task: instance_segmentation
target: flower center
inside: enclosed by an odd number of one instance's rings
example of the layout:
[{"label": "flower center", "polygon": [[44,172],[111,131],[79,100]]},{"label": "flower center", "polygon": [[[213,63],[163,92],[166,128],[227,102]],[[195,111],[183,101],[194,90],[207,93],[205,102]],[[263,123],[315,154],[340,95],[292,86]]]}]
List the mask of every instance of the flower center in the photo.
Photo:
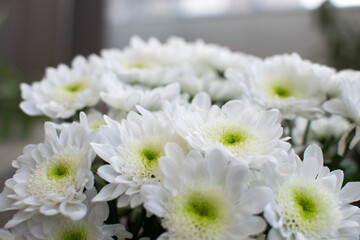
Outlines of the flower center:
[{"label": "flower center", "polygon": [[236,145],[238,145],[245,142],[247,139],[247,138],[246,134],[242,131],[240,130],[236,131],[226,130],[228,131],[224,131],[220,138],[220,142],[225,146]]},{"label": "flower center", "polygon": [[300,217],[305,220],[311,221],[318,212],[318,209],[316,201],[310,196],[306,194],[306,193],[296,189],[296,190],[293,191],[294,207],[298,210]]},{"label": "flower center", "polygon": [[337,230],[341,219],[341,215],[337,201],[332,192],[326,187],[314,180],[304,179],[293,179],[281,187],[275,196],[276,200],[281,206],[282,210],[281,215],[282,215],[283,223],[289,231],[300,232],[310,239],[326,239],[332,236]]},{"label": "flower center", "polygon": [[67,85],[63,86],[63,90],[69,93],[77,93],[83,91],[86,87],[82,81],[75,81],[77,82],[73,82]]},{"label": "flower center", "polygon": [[95,227],[84,221],[79,221],[73,222],[69,220],[63,220],[65,221],[60,221],[49,235],[47,239],[52,240],[91,240],[100,239],[99,233],[97,231]]},{"label": "flower center", "polygon": [[55,162],[53,166],[49,166],[48,173],[48,178],[52,180],[58,180],[66,177],[69,176],[71,169],[70,163],[63,161],[59,162]]},{"label": "flower center", "polygon": [[79,229],[75,229],[73,230],[65,231],[62,235],[60,239],[63,240],[87,240],[87,234],[83,231],[85,230]]},{"label": "flower center", "polygon": [[203,195],[195,194],[191,196],[190,196],[187,202],[184,207],[184,213],[185,213],[196,222],[202,225],[209,224],[210,224],[216,221],[216,220],[219,216],[219,208],[217,205],[216,199],[208,199]]},{"label": "flower center", "polygon": [[133,63],[127,64],[125,68],[130,69],[149,69],[150,67],[150,66],[144,63],[136,62],[138,63]]},{"label": "flower center", "polygon": [[282,99],[285,98],[292,97],[290,96],[295,96],[293,89],[289,86],[287,86],[283,84],[274,84],[276,85],[272,85],[272,94],[277,96]]},{"label": "flower center", "polygon": [[48,93],[51,97],[51,98],[65,106],[68,105],[72,105],[76,100],[79,94],[89,87],[89,80],[85,78],[81,78],[71,82],[57,87]]},{"label": "flower center", "polygon": [[259,152],[261,141],[260,136],[256,129],[250,126],[247,126],[240,121],[233,120],[227,119],[216,119],[207,123],[200,128],[200,133],[203,137],[205,146],[210,146],[214,144],[222,144],[226,149],[237,157],[244,158],[251,155],[255,152]]},{"label": "flower center", "polygon": [[232,202],[227,199],[222,187],[212,184],[210,185],[202,183],[195,184],[192,186],[188,186],[179,189],[178,193],[168,202],[162,223],[165,228],[175,236],[179,236],[179,239],[219,239],[231,224],[233,217],[233,211],[234,207]]},{"label": "flower center", "polygon": [[158,168],[158,161],[157,161],[161,154],[161,151],[152,149],[150,148],[145,148],[140,151],[140,155],[142,159],[142,162],[144,166],[147,170],[156,169]]}]

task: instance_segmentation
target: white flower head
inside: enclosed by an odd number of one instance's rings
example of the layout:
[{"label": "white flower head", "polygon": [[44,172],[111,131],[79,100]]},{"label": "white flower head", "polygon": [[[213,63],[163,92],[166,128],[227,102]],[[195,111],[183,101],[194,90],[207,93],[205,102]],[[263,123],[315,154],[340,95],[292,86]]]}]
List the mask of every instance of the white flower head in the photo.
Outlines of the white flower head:
[{"label": "white flower head", "polygon": [[23,238],[17,234],[12,232],[13,231],[3,230],[5,229],[0,229],[0,239],[5,240],[23,240],[26,238]]},{"label": "white flower head", "polygon": [[174,122],[174,125],[179,134],[187,140],[190,146],[204,152],[208,149],[214,146],[220,146],[226,149],[235,157],[248,163],[254,167],[266,160],[274,160],[281,155],[287,155],[287,151],[291,146],[281,138],[283,131],[280,124],[279,113],[275,110],[265,111],[242,101],[236,100],[225,104],[221,109],[215,105],[207,109],[198,109],[197,112],[181,109],[177,113],[177,117]]},{"label": "white flower head", "polygon": [[228,164],[231,158],[227,152],[217,149],[210,150],[205,153],[205,158],[199,151],[192,151],[186,157],[178,144],[170,143],[166,146],[166,157],[159,159],[160,170],[164,177],[160,184],[144,185],[141,190],[145,198],[144,208],[161,218],[162,225],[167,231],[158,239],[249,239],[249,235],[258,235],[267,228],[264,220],[256,215],[262,212],[265,205],[272,197],[270,189],[259,185],[248,188],[249,170],[245,164]]},{"label": "white flower head", "polygon": [[18,209],[19,210],[6,226],[11,227],[21,222],[30,218],[35,214],[39,212],[46,215],[54,215],[60,213],[74,220],[81,219],[86,213],[86,207],[82,202],[85,198],[83,190],[93,187],[93,175],[90,169],[95,155],[91,148],[89,132],[82,126],[78,123],[72,123],[71,125],[63,127],[59,135],[54,124],[47,122],[45,125],[45,139],[44,143],[36,145],[29,145],[24,148],[24,154],[14,161],[13,165],[17,170],[13,178],[7,180],[4,190],[0,195],[0,209],[1,211]]},{"label": "white flower head", "polygon": [[[343,134],[345,134],[350,127],[350,123],[342,117],[333,115],[329,117],[324,117],[311,121],[310,125],[310,129],[308,133],[308,137],[307,142],[312,143],[321,144],[327,141],[332,141],[336,142],[340,139]],[[304,135],[306,130],[307,120],[299,117],[295,121],[295,127],[293,131],[293,141],[298,145],[303,145]]]},{"label": "white flower head", "polygon": [[146,42],[138,37],[132,37],[130,41],[130,46],[121,51],[116,49],[102,50],[101,55],[108,69],[116,73],[119,78],[128,83],[138,83],[147,86],[156,87],[168,83],[173,75],[173,68],[172,70],[173,63],[170,59],[164,52],[164,47],[156,38],[151,38]]},{"label": "white flower head", "polygon": [[55,68],[48,68],[45,77],[39,82],[34,82],[31,86],[25,83],[21,83],[22,96],[24,100],[20,105],[20,108],[27,114],[32,116],[39,115],[45,115],[52,118],[68,118],[75,114],[77,110],[81,110],[82,108],[95,105],[99,100],[99,74],[102,65],[101,61],[97,56],[93,55],[88,60],[81,56],[75,57],[70,68],[67,66],[62,64]]},{"label": "white flower head", "polygon": [[116,236],[119,239],[130,238],[133,236],[128,232],[127,232],[121,224],[105,225],[104,222],[108,217],[109,213],[109,208],[106,202],[92,203],[91,200],[96,194],[95,188],[92,188],[85,191],[86,198],[83,203],[86,204],[88,210],[86,215],[81,220],[74,221],[61,215],[49,216],[38,214],[20,225],[18,225],[11,230],[29,240],[106,240],[113,240],[112,236]]},{"label": "white flower head", "polygon": [[129,112],[132,110],[136,110],[136,105],[138,105],[149,110],[155,111],[161,109],[161,104],[165,101],[175,101],[179,98],[184,98],[184,96],[180,95],[180,85],[177,83],[173,83],[166,86],[151,89],[141,86],[135,86],[127,84],[122,82],[113,74],[110,73],[105,76],[104,85],[105,83],[104,90],[100,94],[102,100],[111,107],[122,111]]},{"label": "white flower head", "polygon": [[278,55],[270,57],[248,69],[244,76],[236,72],[229,73],[229,78],[239,78],[242,91],[246,96],[262,106],[272,109],[279,109],[285,118],[291,118],[295,116],[302,116],[306,118],[311,118],[322,113],[321,105],[326,96],[322,89],[328,79],[335,74],[334,70],[325,66],[318,65],[302,59],[296,54],[289,55]]},{"label": "white flower head", "polygon": [[323,108],[328,112],[334,114],[339,115],[348,119],[354,123],[349,129],[348,134],[343,135],[343,138],[340,142],[338,151],[341,156],[345,149],[345,140],[350,131],[355,128],[355,135],[352,140],[349,147],[351,150],[360,140],[360,97],[359,93],[360,89],[360,71],[347,71],[338,75],[341,79],[341,86],[340,91],[339,98],[335,98],[328,101],[323,104]]},{"label": "white flower head", "polygon": [[129,113],[127,119],[122,121],[121,124],[107,117],[105,118],[107,125],[100,128],[103,132],[103,139],[102,143],[98,144],[93,143],[92,145],[96,153],[110,165],[102,165],[98,170],[98,175],[110,183],[102,188],[98,195],[94,199],[94,201],[107,201],[118,198],[118,207],[130,205],[133,208],[143,203],[143,197],[140,193],[140,187],[145,184],[156,183],[160,180],[158,165],[158,159],[164,155],[164,148],[167,142],[176,142],[182,146],[185,150],[188,148],[186,143],[174,130],[168,117],[162,112],[152,113],[144,109],[140,108],[142,115],[132,112]]},{"label": "white flower head", "polygon": [[178,73],[175,76],[172,81],[176,81],[180,83],[183,91],[188,93],[193,96],[202,91],[207,92],[213,101],[225,101],[238,98],[241,94],[240,88],[237,80],[228,79],[224,76],[227,69],[234,68],[243,71],[244,69],[258,61],[255,57],[246,55],[241,53],[235,53],[226,48],[212,44],[207,44],[200,40],[188,43],[180,39],[172,39],[167,42],[165,47],[168,52],[170,48],[176,49],[170,52],[181,52],[180,60],[177,66]]},{"label": "white flower head", "polygon": [[359,236],[360,230],[360,225],[358,219],[360,211],[358,208],[349,204],[360,199],[360,182],[353,182],[346,184],[342,189],[343,172],[339,170],[330,172],[328,168],[323,166],[323,158],[321,150],[317,145],[311,145],[305,150],[303,163],[298,158],[294,159],[296,163],[294,171],[291,175],[284,175],[280,176],[277,172],[275,167],[270,163],[265,163],[262,167],[262,173],[265,182],[273,188],[274,194],[274,202],[267,205],[264,212],[264,216],[272,228],[269,234],[269,239],[273,240],[290,239],[300,240],[305,239],[313,240],[328,239],[355,239]]},{"label": "white flower head", "polygon": [[360,95],[358,94],[360,89],[360,71],[354,71],[352,72],[347,72],[347,74],[339,74],[339,77],[341,77],[341,81],[339,98],[335,98],[325,102],[323,106],[325,110],[333,114],[336,114],[348,118],[360,126]]}]

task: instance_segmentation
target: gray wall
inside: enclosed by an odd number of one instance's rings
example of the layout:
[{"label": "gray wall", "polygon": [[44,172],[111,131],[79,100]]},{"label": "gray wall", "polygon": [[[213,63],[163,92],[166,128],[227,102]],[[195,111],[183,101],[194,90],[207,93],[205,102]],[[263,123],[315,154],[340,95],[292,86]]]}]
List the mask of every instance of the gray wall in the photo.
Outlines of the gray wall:
[{"label": "gray wall", "polygon": [[[284,11],[280,12],[259,12],[251,14],[244,14],[197,18],[164,18],[156,20],[139,21],[132,23],[123,23],[120,21],[116,22],[105,19],[107,23],[105,27],[105,32],[103,44],[104,47],[117,47],[121,48],[127,45],[130,37],[133,35],[138,35],[144,38],[155,36],[163,41],[169,36],[176,35],[191,41],[198,38],[202,38],[207,42],[215,43],[227,46],[233,50],[240,51],[262,57],[285,53],[297,52],[305,58],[322,63],[327,63],[327,55],[322,36],[317,27],[312,11],[302,10],[288,12]],[[360,8],[355,9],[342,9],[343,14],[355,18],[360,15]]]}]

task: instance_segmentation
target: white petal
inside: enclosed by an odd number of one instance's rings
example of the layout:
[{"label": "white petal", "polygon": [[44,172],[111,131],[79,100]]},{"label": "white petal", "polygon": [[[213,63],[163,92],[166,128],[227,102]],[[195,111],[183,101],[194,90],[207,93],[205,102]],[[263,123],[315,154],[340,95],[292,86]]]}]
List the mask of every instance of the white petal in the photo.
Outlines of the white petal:
[{"label": "white petal", "polygon": [[303,163],[299,166],[299,170],[300,176],[301,176],[312,179],[316,178],[316,177],[323,167],[323,156],[321,148],[317,145],[313,144],[309,146],[308,146],[306,150],[305,150]]},{"label": "white petal", "polygon": [[248,210],[252,213],[260,213],[264,210],[265,206],[273,200],[272,190],[270,188],[262,186],[256,186],[252,187],[247,191],[243,194],[243,198],[241,200],[241,205],[246,207],[246,210]]},{"label": "white petal", "polygon": [[123,193],[124,193],[127,188],[127,186],[120,184],[110,184],[112,183],[105,185],[100,191],[92,200],[93,202],[104,201],[109,201],[114,199],[121,195]]},{"label": "white petal", "polygon": [[70,218],[74,221],[80,220],[81,219],[86,215],[87,211],[87,207],[86,205],[81,203],[77,203],[73,204],[74,203],[68,203],[64,202],[60,204],[60,212],[64,215]]},{"label": "white petal", "polygon": [[349,182],[341,189],[340,194],[340,200],[344,203],[351,203],[360,200],[360,182]]}]

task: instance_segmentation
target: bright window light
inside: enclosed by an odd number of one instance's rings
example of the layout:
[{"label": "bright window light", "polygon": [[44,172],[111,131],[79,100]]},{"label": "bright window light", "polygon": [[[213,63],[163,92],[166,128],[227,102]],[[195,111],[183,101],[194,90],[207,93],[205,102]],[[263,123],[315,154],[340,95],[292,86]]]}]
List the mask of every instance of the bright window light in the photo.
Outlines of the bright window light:
[{"label": "bright window light", "polygon": [[228,10],[231,5],[231,0],[205,0],[207,1],[201,0],[183,0],[179,2],[179,6],[183,13],[187,15],[201,16],[202,15],[215,15],[220,14]]},{"label": "bright window light", "polygon": [[332,3],[337,7],[353,7],[360,6],[360,0],[331,0]]},{"label": "bright window light", "polygon": [[300,1],[303,6],[308,9],[315,9],[319,7],[325,0],[302,0]]}]

